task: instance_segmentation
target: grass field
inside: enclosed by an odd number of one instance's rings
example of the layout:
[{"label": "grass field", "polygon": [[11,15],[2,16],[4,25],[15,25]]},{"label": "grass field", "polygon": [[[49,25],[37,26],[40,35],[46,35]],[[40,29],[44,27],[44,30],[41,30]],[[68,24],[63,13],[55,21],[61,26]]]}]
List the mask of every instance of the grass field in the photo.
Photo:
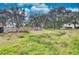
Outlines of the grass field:
[{"label": "grass field", "polygon": [[0,36],[0,54],[3,55],[18,55],[16,54],[21,55],[51,55],[56,54],[54,55],[65,54],[79,54],[79,30],[43,30],[39,31],[31,31],[28,33],[24,32],[18,33],[1,33]]}]

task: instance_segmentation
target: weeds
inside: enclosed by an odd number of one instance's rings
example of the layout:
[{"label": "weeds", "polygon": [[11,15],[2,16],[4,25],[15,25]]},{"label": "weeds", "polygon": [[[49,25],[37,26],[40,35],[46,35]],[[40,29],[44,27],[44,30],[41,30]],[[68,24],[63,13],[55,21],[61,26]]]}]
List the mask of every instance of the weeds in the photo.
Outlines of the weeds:
[{"label": "weeds", "polygon": [[[0,53],[1,55],[12,54],[27,55],[25,54],[30,55],[30,54],[33,55],[42,55],[40,54],[45,55],[49,55],[58,54],[56,55],[61,54],[79,54],[79,37],[77,32],[75,31],[76,32],[75,36],[73,32],[69,34],[70,33],[66,33],[66,31],[61,31],[63,30],[59,31],[48,31],[44,32],[43,30],[43,33],[38,35],[37,34],[29,33],[24,33],[22,32],[15,35],[17,37],[17,41],[16,39],[17,42],[13,41],[15,42],[11,43],[9,43],[10,39],[14,36],[10,35],[5,36],[7,35],[5,34],[2,36],[7,38],[4,39],[7,39],[6,44],[5,46],[3,43],[3,47],[0,47]],[[71,37],[70,37],[67,35],[71,35]],[[7,42],[8,40],[8,44]]]}]

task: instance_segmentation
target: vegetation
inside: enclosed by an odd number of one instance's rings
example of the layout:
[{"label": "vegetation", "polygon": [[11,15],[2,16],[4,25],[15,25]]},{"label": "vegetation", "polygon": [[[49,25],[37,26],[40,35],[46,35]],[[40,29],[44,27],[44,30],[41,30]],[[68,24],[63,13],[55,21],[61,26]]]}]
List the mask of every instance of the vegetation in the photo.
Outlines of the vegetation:
[{"label": "vegetation", "polygon": [[[63,25],[69,23],[74,24],[75,29],[76,28],[76,24],[79,24],[79,12],[73,12],[70,10],[66,10],[66,8],[64,7],[53,8],[51,9],[50,10],[48,14],[40,14],[42,13],[32,14],[26,15],[25,12],[26,12],[24,8],[15,7],[17,8],[11,7],[13,8],[7,8],[9,9],[5,8],[0,9],[0,24],[1,22],[3,26],[6,26],[10,24],[11,25],[12,24],[17,30],[18,32],[19,30],[19,28],[22,27],[28,27],[26,26],[31,27],[35,27],[46,28],[50,28],[59,29],[63,27]],[[27,18],[29,19],[26,19]],[[6,24],[7,23],[9,24]]]},{"label": "vegetation", "polygon": [[[4,8],[0,9],[0,24],[1,22],[6,31],[7,25],[13,25],[12,30],[13,28],[14,33],[10,33],[4,32],[6,33],[0,33],[0,54],[3,55],[12,54],[17,55],[15,54],[24,55],[42,55],[40,54],[44,55],[48,55],[57,54],[55,55],[62,54],[79,54],[79,34],[78,36],[79,31],[78,29],[74,29],[68,30],[64,29],[64,30],[61,29],[64,24],[67,23],[73,23],[75,28],[77,23],[78,25],[79,23],[79,12],[72,12],[71,10],[67,10],[63,7],[53,8],[50,10],[48,14],[40,14],[42,13],[36,14],[30,14],[27,20],[26,19],[27,16],[25,14],[25,9],[20,8],[16,7],[17,8]],[[33,28],[40,28],[39,30],[37,29],[38,30],[34,29],[34,31]],[[30,30],[28,31],[29,28],[32,28],[32,30]],[[23,31],[19,29],[22,28],[23,30]],[[26,28],[28,29],[25,29]],[[60,29],[62,30],[59,30]],[[18,33],[15,33],[16,32]]]},{"label": "vegetation", "polygon": [[14,55],[18,54],[21,55],[38,55],[42,54],[43,55],[50,55],[57,54],[55,55],[62,54],[79,54],[79,36],[78,34],[79,30],[43,30],[39,31],[32,31],[29,33],[27,33],[23,32],[19,33],[14,34],[16,33],[4,33],[0,34],[0,54],[3,55],[8,55],[6,54],[11,55],[11,54]]},{"label": "vegetation", "polygon": [[50,28],[59,29],[63,27],[63,25],[69,23],[74,24],[75,29],[76,28],[76,24],[79,24],[78,22],[79,20],[79,12],[73,12],[70,10],[65,10],[67,9],[63,7],[60,7],[56,8],[52,8],[49,12],[48,14],[34,14],[30,15],[28,25],[32,26],[33,27],[47,28]]}]

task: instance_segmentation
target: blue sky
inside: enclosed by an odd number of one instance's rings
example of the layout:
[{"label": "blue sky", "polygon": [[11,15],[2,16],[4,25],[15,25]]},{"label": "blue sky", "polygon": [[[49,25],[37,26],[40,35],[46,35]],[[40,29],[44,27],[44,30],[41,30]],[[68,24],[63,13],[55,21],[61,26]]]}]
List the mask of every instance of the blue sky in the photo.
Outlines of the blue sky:
[{"label": "blue sky", "polygon": [[64,6],[62,7],[68,8],[74,11],[78,11],[79,10],[73,8],[79,8],[79,3],[0,3],[0,8],[4,8],[17,7],[15,6],[22,8],[26,8],[26,14],[31,13],[46,13],[44,14],[48,13],[51,8],[54,8]]},{"label": "blue sky", "polygon": [[[72,7],[72,8],[79,7],[79,3],[43,3],[46,4],[50,8],[50,7],[60,7],[60,6],[63,6],[67,8],[67,7]],[[7,7],[8,8],[8,7],[12,7],[13,6],[14,7],[18,6],[19,3],[0,3],[0,8]],[[38,3],[33,3],[33,4],[27,3],[26,4],[24,3],[24,5],[19,7],[23,7],[23,8],[31,8],[34,4],[38,4]],[[23,3],[22,3],[23,4]],[[40,4],[40,3],[39,4]]]}]

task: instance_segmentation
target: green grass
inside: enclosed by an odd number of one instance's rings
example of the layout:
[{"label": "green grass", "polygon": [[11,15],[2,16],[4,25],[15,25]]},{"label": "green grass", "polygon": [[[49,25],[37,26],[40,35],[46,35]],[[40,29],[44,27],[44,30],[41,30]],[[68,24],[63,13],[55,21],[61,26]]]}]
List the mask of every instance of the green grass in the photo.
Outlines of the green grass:
[{"label": "green grass", "polygon": [[18,33],[4,33],[0,34],[0,54],[3,55],[55,55],[53,54],[57,55],[62,54],[67,54],[65,55],[70,54],[79,54],[79,30],[44,30],[40,31],[33,31],[32,33],[32,31],[29,33],[25,32],[24,34],[24,32]]}]

